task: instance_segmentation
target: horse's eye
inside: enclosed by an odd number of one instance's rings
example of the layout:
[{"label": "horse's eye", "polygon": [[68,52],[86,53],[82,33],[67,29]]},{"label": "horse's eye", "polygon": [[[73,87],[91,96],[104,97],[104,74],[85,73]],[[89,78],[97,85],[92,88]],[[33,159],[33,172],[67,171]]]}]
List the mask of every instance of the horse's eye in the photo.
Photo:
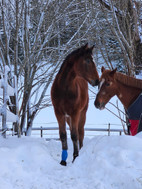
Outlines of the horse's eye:
[{"label": "horse's eye", "polygon": [[104,85],[109,86],[110,86],[110,83],[107,83]]},{"label": "horse's eye", "polygon": [[86,59],[86,63],[88,64],[92,61],[90,59]]}]

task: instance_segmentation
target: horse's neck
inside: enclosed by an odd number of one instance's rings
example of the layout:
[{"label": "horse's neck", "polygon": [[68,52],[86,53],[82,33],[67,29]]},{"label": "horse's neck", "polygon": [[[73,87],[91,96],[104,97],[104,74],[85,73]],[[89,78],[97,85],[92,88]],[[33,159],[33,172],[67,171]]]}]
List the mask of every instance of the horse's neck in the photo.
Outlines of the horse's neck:
[{"label": "horse's neck", "polygon": [[58,80],[59,84],[66,88],[69,88],[73,85],[74,81],[75,77],[76,79],[76,75],[74,71],[75,70],[70,70],[69,72],[64,74],[65,73],[60,74]]},{"label": "horse's neck", "polygon": [[128,108],[137,98],[141,92],[141,89],[139,89],[132,87],[127,86],[119,82],[117,82],[118,88],[117,96],[127,110]]}]

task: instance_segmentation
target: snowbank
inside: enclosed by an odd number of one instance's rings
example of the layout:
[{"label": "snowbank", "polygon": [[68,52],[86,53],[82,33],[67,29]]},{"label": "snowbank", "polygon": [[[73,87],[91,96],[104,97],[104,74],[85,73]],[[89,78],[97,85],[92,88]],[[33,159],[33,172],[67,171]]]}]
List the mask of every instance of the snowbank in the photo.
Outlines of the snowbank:
[{"label": "snowbank", "polygon": [[72,165],[72,142],[68,140],[69,152],[68,163],[67,167],[59,165],[61,153],[61,145],[59,141],[52,140],[48,142],[43,139],[39,139],[28,137],[23,137],[19,139],[15,137],[9,137],[6,139],[0,138],[0,188],[5,189],[79,189],[141,189],[142,187],[142,132],[136,136],[97,136],[92,139],[84,139],[84,146],[80,152],[80,155]]}]

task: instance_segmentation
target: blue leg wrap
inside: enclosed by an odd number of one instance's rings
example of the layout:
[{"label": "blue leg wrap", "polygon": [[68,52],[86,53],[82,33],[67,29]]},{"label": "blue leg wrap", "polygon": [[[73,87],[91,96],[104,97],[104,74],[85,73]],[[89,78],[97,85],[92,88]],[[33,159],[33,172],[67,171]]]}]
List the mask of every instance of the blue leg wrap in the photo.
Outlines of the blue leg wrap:
[{"label": "blue leg wrap", "polygon": [[62,150],[62,160],[65,161],[66,161],[66,160],[68,156],[67,150]]}]

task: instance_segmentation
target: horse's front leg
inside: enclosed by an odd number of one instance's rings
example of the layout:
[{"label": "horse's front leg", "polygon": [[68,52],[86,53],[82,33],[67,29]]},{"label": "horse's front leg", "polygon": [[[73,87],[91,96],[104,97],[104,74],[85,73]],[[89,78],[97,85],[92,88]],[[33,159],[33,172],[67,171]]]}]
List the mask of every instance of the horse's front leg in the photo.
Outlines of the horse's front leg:
[{"label": "horse's front leg", "polygon": [[67,149],[68,149],[67,142],[67,135],[66,131],[63,131],[62,129],[62,126],[59,126],[60,129],[61,128],[60,130],[59,128],[60,131],[59,130],[60,134],[60,138],[62,145],[62,153],[61,160],[60,164],[66,166],[67,165],[66,161],[68,156]]},{"label": "horse's front leg", "polygon": [[79,118],[78,120],[79,115],[78,117],[77,114],[74,116],[72,116],[71,132],[71,137],[73,144],[74,151],[73,154],[73,163],[75,159],[79,154],[78,145],[78,124]]},{"label": "horse's front leg", "polygon": [[83,145],[84,133],[84,127],[86,119],[86,115],[87,107],[86,109],[87,105],[84,110],[80,113],[80,116],[78,128],[79,138],[79,145],[80,149],[81,149]]},{"label": "horse's front leg", "polygon": [[56,116],[58,121],[59,127],[59,132],[60,138],[62,145],[62,153],[61,160],[60,164],[66,166],[67,163],[66,162],[68,156],[67,149],[68,149],[67,142],[67,138],[66,127],[65,120],[65,116],[60,114],[56,112]]}]

